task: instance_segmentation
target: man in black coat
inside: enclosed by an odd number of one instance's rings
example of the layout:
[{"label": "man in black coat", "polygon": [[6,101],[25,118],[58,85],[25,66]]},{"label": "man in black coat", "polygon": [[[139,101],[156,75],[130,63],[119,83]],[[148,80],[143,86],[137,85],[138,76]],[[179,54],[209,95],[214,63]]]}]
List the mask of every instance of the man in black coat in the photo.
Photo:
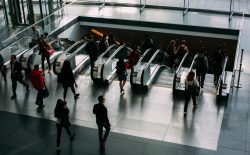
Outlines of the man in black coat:
[{"label": "man in black coat", "polygon": [[94,42],[94,38],[93,35],[90,35],[90,39],[86,45],[85,49],[88,54],[90,58],[91,68],[91,78],[93,78],[93,70],[92,72],[94,65],[94,64],[98,57],[99,53],[98,47],[95,41]]},{"label": "man in black coat", "polygon": [[24,85],[26,87],[26,91],[29,91],[29,86],[28,84],[24,82],[22,72],[22,67],[21,63],[16,60],[16,55],[11,55],[11,78],[12,82],[13,96],[12,94],[11,99],[15,99],[16,97],[16,91],[17,85],[17,81]]},{"label": "man in black coat", "polygon": [[[105,149],[105,146],[106,140],[110,131],[110,128],[111,126],[109,122],[108,116],[108,112],[106,106],[104,104],[105,100],[104,95],[103,97],[102,95],[98,97],[98,99],[99,103],[94,105],[93,112],[95,115],[96,113],[96,121],[98,128],[99,137],[100,147],[101,149]],[[103,138],[103,126],[106,130],[106,132],[105,133]]]}]

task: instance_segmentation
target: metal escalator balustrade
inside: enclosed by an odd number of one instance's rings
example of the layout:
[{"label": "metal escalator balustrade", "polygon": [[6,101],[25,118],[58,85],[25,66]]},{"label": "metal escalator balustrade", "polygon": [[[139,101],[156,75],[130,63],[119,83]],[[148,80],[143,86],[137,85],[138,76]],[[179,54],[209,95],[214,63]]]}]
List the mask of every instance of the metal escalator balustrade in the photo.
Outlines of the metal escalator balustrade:
[{"label": "metal escalator balustrade", "polygon": [[217,85],[217,95],[222,96],[228,96],[230,91],[231,84],[232,78],[232,72],[226,71],[227,61],[228,63],[228,57],[225,57],[224,63],[223,64],[223,68],[221,76],[219,78]]},{"label": "metal escalator balustrade", "polygon": [[31,42],[32,38],[33,37],[27,36],[24,37],[16,41],[10,45],[1,50],[1,55],[3,56],[4,62],[4,63],[8,69],[10,66],[10,56],[12,55],[16,55],[18,59],[19,59],[21,55],[29,50],[29,43]]},{"label": "metal escalator balustrade", "polygon": [[86,42],[66,58],[66,60],[70,62],[71,64],[71,66],[73,70],[73,74],[77,73],[77,71],[81,70],[81,69],[86,67],[90,62],[89,57],[85,49],[85,48],[87,44],[87,42]]},{"label": "metal escalator balustrade", "polygon": [[158,57],[156,56],[160,56],[159,55],[162,51],[159,49],[158,49],[151,58],[148,63],[144,66],[141,77],[141,86],[148,88],[152,83],[156,75],[160,68],[160,65],[156,63],[153,63],[153,61],[155,61]]},{"label": "metal escalator balustrade", "polygon": [[97,60],[95,61],[93,69],[91,70],[93,76],[92,79],[93,77],[92,81],[93,80],[101,79],[102,75],[101,77],[101,70],[104,63],[105,63],[109,56],[113,54],[113,52],[115,52],[117,48],[117,46],[118,45],[114,44],[110,46],[109,47],[109,48],[99,56]]},{"label": "metal escalator balustrade", "polygon": [[197,56],[197,54],[194,56],[192,56],[192,54],[188,52],[187,52],[182,59],[176,71],[174,76],[173,87],[173,91],[178,90],[185,90],[185,80],[188,73],[192,70],[194,65],[194,61]]},{"label": "metal escalator balustrade", "polygon": [[153,54],[152,50],[153,51],[150,47],[150,49],[147,49],[140,58],[137,63],[131,70],[130,79],[130,83],[132,86],[137,85],[141,85],[141,77],[143,70],[144,66],[146,65],[149,60],[147,60],[147,58],[151,58]]},{"label": "metal escalator balustrade", "polygon": [[117,62],[119,57],[124,57],[122,58],[127,59],[130,51],[131,51],[131,49],[124,45],[121,45],[106,61],[102,66],[101,71],[101,77],[102,81],[109,81],[113,79],[114,77],[115,79],[116,73],[116,62]]},{"label": "metal escalator balustrade", "polygon": [[[78,51],[86,46],[87,42],[79,41],[75,43],[63,52],[61,53],[60,54],[55,60],[53,64],[53,70],[56,75],[60,74],[61,72],[62,67],[65,60],[68,59],[69,59],[70,56],[77,51]],[[73,69],[73,66],[72,67]]]}]

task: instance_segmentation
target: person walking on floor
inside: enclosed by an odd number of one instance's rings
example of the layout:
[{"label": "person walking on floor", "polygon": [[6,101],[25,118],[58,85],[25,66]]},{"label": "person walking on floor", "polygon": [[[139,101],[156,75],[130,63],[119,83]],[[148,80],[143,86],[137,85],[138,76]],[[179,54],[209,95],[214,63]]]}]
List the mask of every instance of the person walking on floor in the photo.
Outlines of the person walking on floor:
[{"label": "person walking on floor", "polygon": [[44,106],[43,102],[45,87],[44,77],[42,71],[39,70],[39,65],[35,65],[33,70],[32,70],[30,75],[30,79],[34,88],[38,91],[36,99],[36,104],[39,105],[39,108],[43,108]]},{"label": "person walking on floor", "polygon": [[71,132],[69,126],[70,128],[69,114],[69,110],[67,106],[67,103],[61,99],[58,99],[57,102],[56,106],[54,110],[54,116],[56,119],[57,136],[57,151],[60,151],[60,140],[61,136],[62,128],[65,128],[66,131],[69,136],[69,137],[71,141],[74,140],[75,134]]},{"label": "person walking on floor", "polygon": [[[99,103],[94,105],[93,112],[96,116],[96,121],[98,128],[98,132],[100,145],[100,149],[105,149],[105,147],[106,141],[110,131],[111,126],[108,117],[108,112],[106,106],[104,105],[105,99],[102,95],[98,97],[98,99]],[[106,131],[103,138],[103,126],[106,130]]]},{"label": "person walking on floor", "polygon": [[64,100],[65,102],[66,98],[68,87],[70,87],[74,95],[75,99],[79,97],[79,93],[76,93],[74,86],[74,84],[77,88],[78,87],[76,83],[75,78],[73,74],[70,62],[66,60],[65,62],[64,60],[63,66],[61,70],[61,79],[62,85],[64,89],[63,98],[64,96]]},{"label": "person walking on floor", "polygon": [[195,59],[196,73],[197,78],[201,86],[202,89],[204,85],[204,83],[205,78],[207,71],[208,73],[208,60],[206,56],[204,55],[204,51],[200,51],[200,52],[197,58]]},{"label": "person walking on floor", "polygon": [[25,81],[24,83],[22,71],[22,67],[21,63],[16,60],[16,55],[11,55],[11,76],[12,84],[13,96],[12,94],[11,99],[15,99],[16,97],[16,91],[17,85],[17,81],[24,85],[26,87],[26,91],[29,91],[29,86]]},{"label": "person walking on floor", "polygon": [[196,94],[195,89],[200,86],[199,85],[198,81],[195,78],[195,73],[192,71],[191,70],[188,74],[186,79],[185,80],[185,100],[184,111],[184,115],[187,115],[187,110],[190,99],[192,97],[193,101],[193,105],[195,109],[196,108],[198,107],[196,101]]},{"label": "person walking on floor", "polygon": [[126,65],[124,61],[124,58],[122,57],[120,57],[118,63],[117,61],[116,69],[116,73],[118,77],[120,89],[121,94],[122,93],[124,93],[124,89],[123,89],[127,79],[127,76]]},{"label": "person walking on floor", "polygon": [[97,59],[99,54],[98,47],[95,41],[94,42],[94,38],[93,35],[90,35],[90,38],[87,44],[86,45],[85,49],[90,58],[91,70],[91,77],[93,80],[93,73],[92,71],[94,67],[95,62]]},{"label": "person walking on floor", "polygon": [[41,56],[41,58],[42,70],[44,74],[45,68],[44,64],[45,58],[47,61],[49,69],[48,73],[50,73],[51,67],[50,59],[50,55],[48,51],[49,51],[49,49],[53,48],[41,37],[39,40],[38,44],[39,48],[39,53]]},{"label": "person walking on floor", "polygon": [[6,74],[6,70],[7,72],[6,66],[4,64],[4,60],[2,54],[0,54],[0,70],[5,82],[7,81]]}]

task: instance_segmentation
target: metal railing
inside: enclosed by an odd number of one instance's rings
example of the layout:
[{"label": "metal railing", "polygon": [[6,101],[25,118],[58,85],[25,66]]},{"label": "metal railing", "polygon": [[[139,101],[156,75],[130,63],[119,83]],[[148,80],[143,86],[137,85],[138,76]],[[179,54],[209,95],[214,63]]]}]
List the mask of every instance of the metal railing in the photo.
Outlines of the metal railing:
[{"label": "metal railing", "polygon": [[223,84],[225,84],[226,78],[226,68],[228,60],[228,57],[225,57],[224,64],[223,65],[222,74],[220,76],[218,81],[217,82],[217,89],[219,96],[223,96],[222,95]]}]

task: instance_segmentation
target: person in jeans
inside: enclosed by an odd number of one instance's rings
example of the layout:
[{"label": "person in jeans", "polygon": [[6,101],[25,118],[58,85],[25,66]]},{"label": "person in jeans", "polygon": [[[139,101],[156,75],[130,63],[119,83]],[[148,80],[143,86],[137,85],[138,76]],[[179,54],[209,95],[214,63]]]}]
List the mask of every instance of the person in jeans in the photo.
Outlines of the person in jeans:
[{"label": "person in jeans", "polygon": [[34,88],[38,91],[36,100],[36,104],[39,105],[40,108],[44,107],[43,102],[44,93],[45,89],[44,77],[42,71],[39,70],[39,65],[35,65],[33,70],[32,70],[30,75],[30,79]]},{"label": "person in jeans", "polygon": [[57,102],[56,106],[54,110],[54,115],[57,120],[56,119],[57,136],[57,151],[60,151],[60,140],[61,136],[62,128],[65,128],[66,131],[69,136],[70,140],[74,140],[75,134],[71,132],[69,126],[70,128],[69,115],[69,110],[66,104],[68,104],[61,99],[58,99]]},{"label": "person in jeans", "polygon": [[189,103],[191,96],[193,100],[193,104],[194,108],[197,108],[196,97],[195,91],[196,87],[199,87],[199,83],[198,82],[195,78],[195,73],[192,71],[191,70],[188,74],[186,79],[185,80],[185,100],[184,111],[184,115],[187,115],[187,112],[188,104]]},{"label": "person in jeans", "polygon": [[11,55],[11,76],[12,84],[13,96],[12,94],[11,99],[15,99],[17,95],[16,96],[17,81],[24,85],[26,87],[26,91],[29,91],[29,86],[25,81],[24,83],[22,71],[22,66],[20,62],[16,60],[16,55]]},{"label": "person in jeans", "polygon": [[[105,149],[105,144],[110,131],[110,127],[111,127],[108,117],[108,112],[106,106],[104,105],[105,99],[102,95],[98,97],[98,99],[99,103],[94,105],[93,112],[96,116],[96,122],[98,127],[98,131],[99,137],[100,147],[101,149]],[[106,131],[103,138],[103,126],[106,130]]]},{"label": "person in jeans", "polygon": [[64,100],[65,102],[66,98],[68,87],[70,87],[74,95],[75,99],[79,97],[80,94],[75,92],[74,83],[76,87],[78,87],[76,83],[75,78],[73,74],[70,62],[66,60],[65,62],[64,60],[63,66],[61,70],[61,79],[62,85],[64,89],[63,98],[64,96]]}]

